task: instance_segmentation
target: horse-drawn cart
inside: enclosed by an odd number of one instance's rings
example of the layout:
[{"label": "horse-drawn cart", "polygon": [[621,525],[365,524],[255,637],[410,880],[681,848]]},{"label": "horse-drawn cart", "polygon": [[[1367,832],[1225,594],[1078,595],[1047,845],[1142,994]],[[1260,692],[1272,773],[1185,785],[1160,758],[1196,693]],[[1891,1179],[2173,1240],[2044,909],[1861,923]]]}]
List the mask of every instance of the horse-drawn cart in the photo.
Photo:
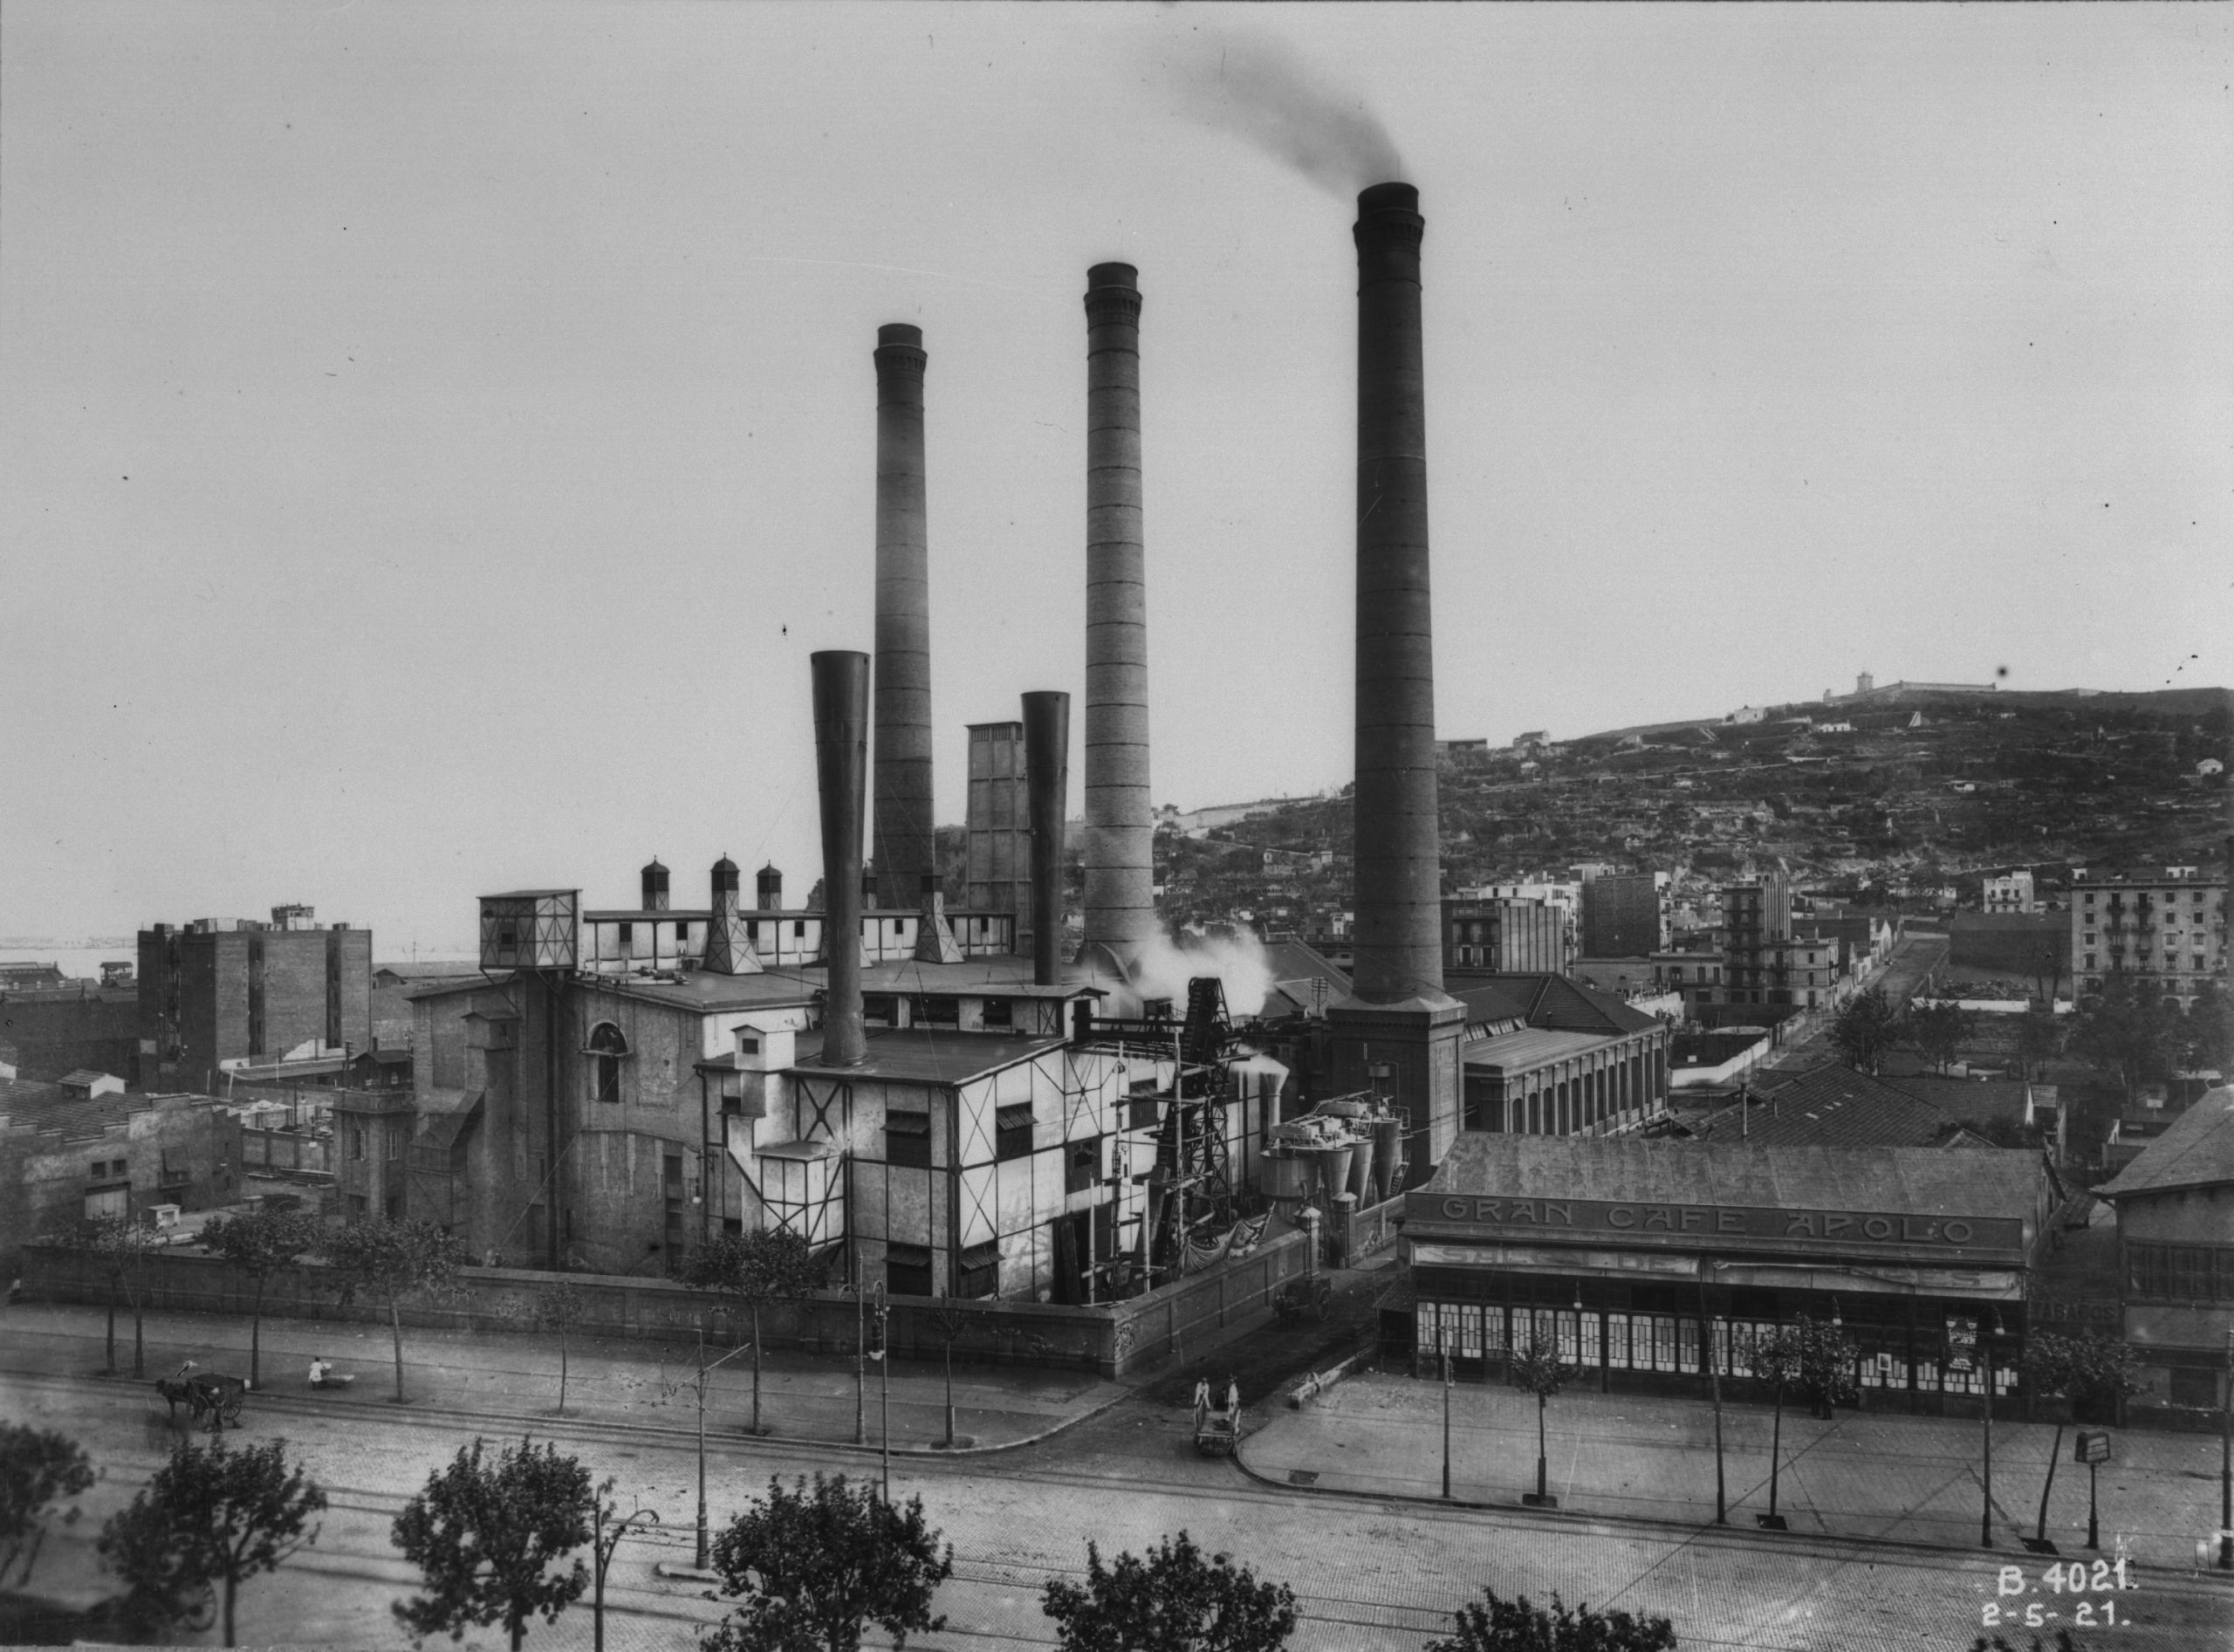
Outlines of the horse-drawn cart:
[{"label": "horse-drawn cart", "polygon": [[1194,1443],[1198,1453],[1206,1456],[1231,1456],[1240,1436],[1241,1409],[1237,1403],[1226,1408],[1214,1408],[1198,1402],[1195,1415]]},{"label": "horse-drawn cart", "polygon": [[229,1374],[197,1372],[195,1361],[188,1361],[173,1377],[156,1379],[154,1387],[168,1405],[170,1417],[175,1420],[179,1403],[188,1406],[190,1422],[198,1426],[208,1416],[214,1431],[221,1431],[227,1423],[239,1427],[248,1386],[244,1379]]}]

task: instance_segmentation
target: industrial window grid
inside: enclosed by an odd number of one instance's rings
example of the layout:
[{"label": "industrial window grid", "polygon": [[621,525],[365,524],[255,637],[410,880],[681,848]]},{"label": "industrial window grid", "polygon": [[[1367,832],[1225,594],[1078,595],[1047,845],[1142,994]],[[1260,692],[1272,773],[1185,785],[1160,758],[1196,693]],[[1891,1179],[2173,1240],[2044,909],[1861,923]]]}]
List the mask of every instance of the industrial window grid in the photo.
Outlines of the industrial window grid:
[{"label": "industrial window grid", "polygon": [[2146,1299],[2196,1302],[2234,1302],[2234,1247],[2130,1243],[2126,1248],[2128,1295]]},{"label": "industrial window grid", "polygon": [[884,1129],[885,1158],[889,1165],[913,1168],[929,1168],[931,1164],[931,1125],[929,1113],[887,1111]]}]

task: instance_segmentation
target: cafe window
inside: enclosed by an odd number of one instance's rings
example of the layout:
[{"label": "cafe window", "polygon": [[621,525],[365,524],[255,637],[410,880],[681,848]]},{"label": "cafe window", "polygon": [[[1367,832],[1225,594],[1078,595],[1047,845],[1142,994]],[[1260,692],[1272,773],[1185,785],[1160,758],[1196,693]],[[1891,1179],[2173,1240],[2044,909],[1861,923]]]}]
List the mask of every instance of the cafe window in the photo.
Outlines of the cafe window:
[{"label": "cafe window", "polygon": [[996,1134],[997,1158],[1004,1162],[1026,1156],[1033,1150],[1033,1107],[1029,1102],[999,1107],[996,1114]]},{"label": "cafe window", "polygon": [[887,1113],[884,1132],[885,1158],[890,1165],[928,1169],[931,1163],[931,1124],[929,1113],[892,1111]]}]

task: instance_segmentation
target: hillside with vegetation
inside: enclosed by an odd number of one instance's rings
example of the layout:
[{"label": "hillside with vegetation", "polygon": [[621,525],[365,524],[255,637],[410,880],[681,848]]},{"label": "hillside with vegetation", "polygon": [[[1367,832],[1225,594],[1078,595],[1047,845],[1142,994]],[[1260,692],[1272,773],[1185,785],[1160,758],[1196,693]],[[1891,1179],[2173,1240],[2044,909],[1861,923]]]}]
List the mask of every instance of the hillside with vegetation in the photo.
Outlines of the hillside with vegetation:
[{"label": "hillside with vegetation", "polygon": [[[2054,885],[2074,866],[2223,863],[2229,825],[2225,764],[2234,728],[2234,691],[2198,688],[2144,694],[1887,691],[1862,699],[1767,707],[1758,722],[1676,722],[1614,730],[1528,749],[1460,749],[1441,759],[1441,812],[1445,881],[1454,888],[1593,861],[1674,871],[1716,882],[1749,870],[1784,868],[1799,881],[1893,898],[1923,887],[1974,887],[1989,872],[2029,867]],[[1159,832],[1156,868],[1166,916],[1175,927],[1232,920],[1269,929],[1319,930],[1350,904],[1351,805],[1347,793],[1273,808],[1196,837]]]}]

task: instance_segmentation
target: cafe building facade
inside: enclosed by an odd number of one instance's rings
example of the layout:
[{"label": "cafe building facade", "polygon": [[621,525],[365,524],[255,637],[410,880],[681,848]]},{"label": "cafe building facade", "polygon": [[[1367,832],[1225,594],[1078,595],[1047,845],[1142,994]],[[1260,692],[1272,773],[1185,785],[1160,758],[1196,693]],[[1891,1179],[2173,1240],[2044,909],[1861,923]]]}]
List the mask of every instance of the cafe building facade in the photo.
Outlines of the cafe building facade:
[{"label": "cafe building facade", "polygon": [[[1977,1415],[1990,1350],[1997,1412],[2018,1401],[2028,1277],[2052,1209],[2052,1185],[2037,1153],[2014,1149],[1780,1147],[1626,1137],[1553,1137],[1463,1133],[1427,1183],[1408,1194],[1402,1236],[1408,1278],[1383,1304],[1383,1337],[1428,1357],[1449,1354],[1458,1374],[1488,1374],[1532,1340],[1549,1345],[1602,1392],[1707,1393],[1710,1356],[1723,1377],[1744,1377],[1750,1340],[1803,1316],[1838,1323],[1859,1348],[1854,1380],[1865,1409]],[[1976,1352],[1960,1347],[1964,1321],[1977,1327]]]}]

